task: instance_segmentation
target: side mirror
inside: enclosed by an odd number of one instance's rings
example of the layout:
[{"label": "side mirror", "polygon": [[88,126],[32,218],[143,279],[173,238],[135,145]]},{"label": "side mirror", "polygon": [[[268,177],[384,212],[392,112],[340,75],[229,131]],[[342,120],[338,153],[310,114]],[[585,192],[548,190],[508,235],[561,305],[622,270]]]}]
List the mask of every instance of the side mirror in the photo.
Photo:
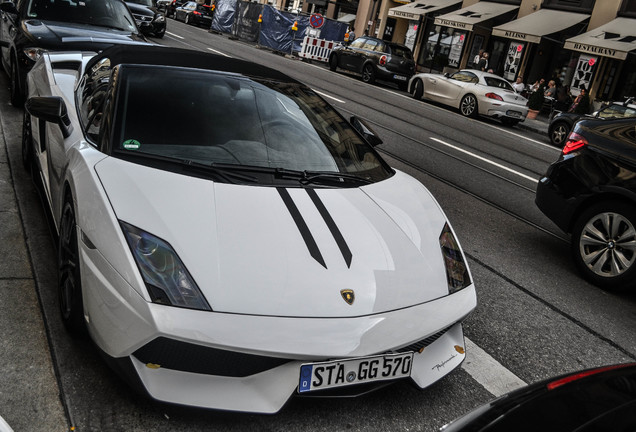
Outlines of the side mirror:
[{"label": "side mirror", "polygon": [[353,115],[350,120],[351,125],[359,132],[370,145],[374,147],[383,143],[383,142],[371,128],[368,124],[361,119]]},{"label": "side mirror", "polygon": [[0,11],[7,13],[14,14],[18,14],[18,12],[14,2],[12,1],[3,1],[5,2],[0,3]]},{"label": "side mirror", "polygon": [[59,126],[64,138],[68,138],[71,134],[73,130],[67,110],[66,106],[62,98],[53,96],[49,97],[30,97],[25,104],[25,109],[30,115],[48,122],[56,124]]}]

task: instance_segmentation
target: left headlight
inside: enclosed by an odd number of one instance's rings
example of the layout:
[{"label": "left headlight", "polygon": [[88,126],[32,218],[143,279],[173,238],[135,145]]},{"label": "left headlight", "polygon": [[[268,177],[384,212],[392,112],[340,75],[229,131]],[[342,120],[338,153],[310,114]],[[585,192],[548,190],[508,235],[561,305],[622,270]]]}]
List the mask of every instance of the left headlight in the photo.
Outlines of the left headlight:
[{"label": "left headlight", "polygon": [[439,239],[441,248],[448,282],[449,294],[452,294],[470,285],[471,281],[467,266],[464,259],[461,249],[449,226],[446,222]]},{"label": "left headlight", "polygon": [[154,303],[165,304],[187,308],[212,311],[210,307],[197,285],[171,246],[166,242],[151,234],[124,222],[119,221],[134,258],[139,268],[147,288]]},{"label": "left headlight", "polygon": [[155,22],[164,22],[165,20],[165,16],[162,14],[157,14],[154,19]]}]

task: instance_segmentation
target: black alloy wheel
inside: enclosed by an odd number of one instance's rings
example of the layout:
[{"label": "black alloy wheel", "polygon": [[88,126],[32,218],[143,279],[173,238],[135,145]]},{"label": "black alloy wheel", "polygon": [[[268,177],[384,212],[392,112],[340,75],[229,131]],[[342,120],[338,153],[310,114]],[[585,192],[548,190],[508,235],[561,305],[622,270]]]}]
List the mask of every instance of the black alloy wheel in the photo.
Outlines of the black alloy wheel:
[{"label": "black alloy wheel", "polygon": [[475,117],[478,111],[478,107],[477,100],[475,96],[471,94],[466,94],[462,99],[460,103],[460,113],[466,117]]},{"label": "black alloy wheel", "polygon": [[190,14],[186,14],[185,16],[185,20],[183,21],[187,24],[190,24],[191,18],[190,19]]},{"label": "black alloy wheel", "polygon": [[571,249],[576,266],[586,279],[603,289],[617,291],[623,291],[633,287],[636,283],[636,206],[620,201],[609,201],[595,204],[583,212],[576,221],[573,227]]},{"label": "black alloy wheel", "polygon": [[551,126],[549,134],[551,142],[554,146],[559,147],[563,147],[567,138],[569,134],[570,130],[569,126],[565,122],[559,121]]},{"label": "black alloy wheel", "polygon": [[375,82],[375,70],[372,64],[368,63],[363,66],[362,75],[362,81],[366,83],[371,84]]},{"label": "black alloy wheel", "polygon": [[25,170],[29,171],[31,167],[31,161],[32,157],[33,145],[31,123],[31,117],[25,109],[23,115],[22,142],[21,147],[22,159],[22,163]]},{"label": "black alloy wheel", "polygon": [[412,94],[413,98],[417,99],[418,100],[422,99],[423,95],[423,91],[424,89],[422,80],[418,79],[416,79],[413,84],[413,90]]},{"label": "black alloy wheel", "polygon": [[58,254],[58,280],[59,304],[63,323],[68,332],[75,336],[83,336],[87,333],[84,316],[81,282],[80,261],[76,223],[72,199],[67,196],[63,207],[59,233]]}]

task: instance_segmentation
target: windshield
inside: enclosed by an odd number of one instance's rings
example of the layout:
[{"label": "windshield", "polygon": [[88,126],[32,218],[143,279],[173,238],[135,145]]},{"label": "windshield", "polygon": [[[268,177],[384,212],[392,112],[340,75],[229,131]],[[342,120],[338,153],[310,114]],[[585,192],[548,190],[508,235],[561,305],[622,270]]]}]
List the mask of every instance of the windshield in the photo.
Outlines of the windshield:
[{"label": "windshield", "polygon": [[122,66],[119,72],[122,87],[119,91],[116,126],[118,133],[113,144],[114,154],[150,154],[208,165],[243,166],[303,171],[354,174],[371,181],[387,178],[388,171],[373,149],[356,133],[350,124],[312,90],[299,84],[250,79],[235,75],[174,67]]},{"label": "windshield", "polygon": [[136,33],[137,29],[131,16],[126,6],[122,2],[115,0],[30,0],[26,15],[30,18],[82,24],[87,24],[132,32]]}]

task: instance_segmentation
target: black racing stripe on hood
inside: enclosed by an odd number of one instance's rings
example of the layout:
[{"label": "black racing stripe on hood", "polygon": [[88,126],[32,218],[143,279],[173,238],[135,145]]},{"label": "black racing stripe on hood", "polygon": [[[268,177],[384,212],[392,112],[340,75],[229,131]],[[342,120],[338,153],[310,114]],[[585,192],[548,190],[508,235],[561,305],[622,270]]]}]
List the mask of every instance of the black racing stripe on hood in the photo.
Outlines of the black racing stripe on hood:
[{"label": "black racing stripe on hood", "polygon": [[312,235],[300,212],[286,189],[282,188],[276,188],[298,228],[300,233],[303,238],[312,257],[324,267],[327,268],[324,260],[315,240]]},{"label": "black racing stripe on hood", "polygon": [[306,189],[307,192],[332,234],[343,256],[348,268],[350,268],[352,260],[352,253],[347,244],[341,232],[323,203],[314,189]]}]

